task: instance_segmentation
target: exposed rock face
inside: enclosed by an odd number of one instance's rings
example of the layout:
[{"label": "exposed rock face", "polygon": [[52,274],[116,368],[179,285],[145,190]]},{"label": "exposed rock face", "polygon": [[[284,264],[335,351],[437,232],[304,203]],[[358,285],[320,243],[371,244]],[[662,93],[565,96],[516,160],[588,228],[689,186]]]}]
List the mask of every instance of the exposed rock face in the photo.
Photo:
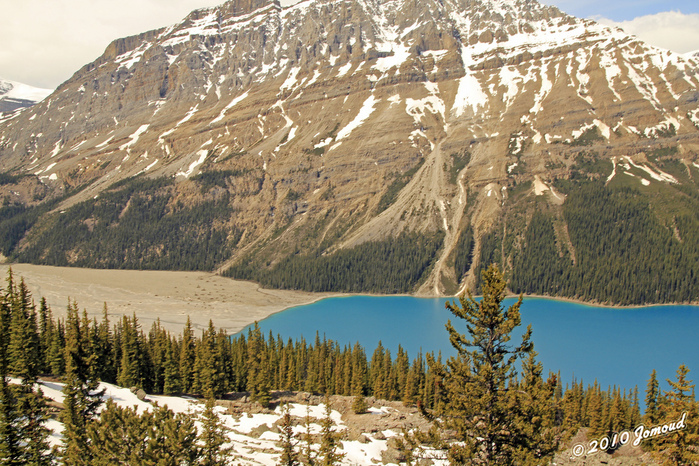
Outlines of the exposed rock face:
[{"label": "exposed rock face", "polygon": [[[620,31],[575,18],[532,0],[351,0],[308,0],[284,9],[277,1],[233,0],[218,7],[194,11],[180,24],[114,41],[100,58],[84,67],[40,104],[0,121],[0,168],[35,175],[52,187],[88,186],[61,206],[92,198],[115,182],[136,175],[177,177],[182,202],[192,195],[186,181],[203,170],[233,170],[237,175],[226,187],[234,195],[235,217],[221,221],[245,232],[229,265],[256,246],[282,254],[293,251],[300,238],[313,238],[315,245],[339,227],[329,251],[408,231],[444,231],[444,250],[423,293],[443,293],[444,265],[466,223],[479,232],[486,231],[505,204],[512,184],[538,179],[540,183],[566,171],[579,151],[594,148],[605,158],[625,156],[669,144],[678,145],[690,163],[699,145],[699,84],[697,60],[652,48]],[[378,213],[377,206],[391,181],[422,161],[422,165],[388,208]],[[468,150],[470,161],[451,178],[452,156]],[[580,147],[576,143],[589,136],[591,145]]]}]

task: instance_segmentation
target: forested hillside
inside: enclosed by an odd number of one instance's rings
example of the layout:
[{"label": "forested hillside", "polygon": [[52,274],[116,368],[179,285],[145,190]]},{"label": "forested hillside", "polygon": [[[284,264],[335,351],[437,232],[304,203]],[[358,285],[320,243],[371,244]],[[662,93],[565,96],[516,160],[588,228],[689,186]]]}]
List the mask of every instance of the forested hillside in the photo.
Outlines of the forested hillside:
[{"label": "forested hillside", "polygon": [[481,247],[481,264],[504,263],[511,276],[512,292],[572,297],[588,301],[627,305],[666,302],[696,302],[699,298],[699,189],[697,183],[699,172],[696,167],[686,167],[671,159],[657,164],[678,179],[680,183],[653,183],[646,186],[628,176],[618,175],[608,180],[611,164],[589,165],[589,159],[580,158],[570,178],[554,179],[553,186],[566,198],[562,205],[551,205],[539,196],[534,198],[513,192],[513,205],[502,220],[483,237]]}]

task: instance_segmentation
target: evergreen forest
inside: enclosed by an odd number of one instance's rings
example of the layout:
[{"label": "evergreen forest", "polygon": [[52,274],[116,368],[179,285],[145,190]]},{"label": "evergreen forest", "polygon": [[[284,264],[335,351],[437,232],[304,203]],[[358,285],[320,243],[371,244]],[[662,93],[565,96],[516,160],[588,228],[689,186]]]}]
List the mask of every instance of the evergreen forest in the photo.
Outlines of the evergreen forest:
[{"label": "evergreen forest", "polygon": [[[482,464],[482,458],[505,458],[504,464],[540,464],[583,427],[590,439],[646,425],[655,425],[677,420],[682,413],[688,412],[687,429],[644,443],[645,449],[690,459],[699,434],[699,413],[687,367],[681,366],[669,390],[661,390],[653,372],[645,394],[645,415],[641,414],[638,388],[604,387],[575,380],[565,384],[555,372],[544,375],[528,331],[520,344],[509,344],[509,333],[519,322],[519,302],[506,310],[500,306],[505,295],[505,280],[494,266],[483,274],[484,299],[479,302],[465,296],[447,305],[454,315],[470,322],[470,336],[459,335],[449,323],[450,339],[460,353],[444,361],[441,355],[427,354],[408,355],[401,347],[394,355],[380,344],[369,354],[360,345],[341,346],[328,339],[285,341],[271,334],[264,336],[256,325],[246,333],[232,336],[210,324],[198,334],[189,323],[175,336],[157,322],[143,330],[136,315],[110,320],[106,304],[101,319],[91,318],[73,302],[68,304],[66,319],[57,319],[42,298],[37,306],[22,279],[18,281],[10,274],[0,299],[0,359],[2,406],[0,417],[0,456],[4,464],[117,464],[100,455],[119,455],[132,442],[140,459],[128,464],[226,464],[223,431],[216,421],[211,400],[231,392],[244,392],[264,409],[273,403],[273,392],[280,390],[355,397],[354,412],[362,413],[367,408],[366,397],[398,401],[418,407],[428,419],[443,419],[431,433],[405,435],[406,454],[417,461],[418,451],[437,450],[446,452],[452,464]],[[210,400],[201,420],[205,432],[197,433],[192,420],[161,407],[143,415],[108,403],[99,416],[99,381],[143,389],[146,393],[197,396]],[[45,422],[50,414],[36,382],[40,377],[63,381],[65,399],[59,417],[65,427],[63,447],[53,451],[47,449]],[[489,438],[501,448],[484,450],[477,438]],[[163,441],[149,446],[134,440],[151,437]],[[7,375],[17,378],[20,384],[8,384]],[[504,427],[516,435],[500,436]],[[327,453],[334,459],[337,443]],[[102,442],[110,448],[96,448],[96,442]],[[122,433],[114,437],[115,425]]]},{"label": "evergreen forest", "polygon": [[[627,185],[605,185],[601,180],[559,180],[556,186],[567,198],[561,207],[552,207],[542,200],[513,196],[516,206],[509,210],[506,219],[484,235],[481,241],[480,264],[506,264],[512,292],[519,293],[570,297],[585,301],[623,305],[640,305],[653,303],[696,302],[699,298],[699,198],[696,190],[672,185],[656,192]],[[668,190],[672,190],[679,200],[670,202]],[[468,249],[460,249],[458,255],[469,255]]]}]

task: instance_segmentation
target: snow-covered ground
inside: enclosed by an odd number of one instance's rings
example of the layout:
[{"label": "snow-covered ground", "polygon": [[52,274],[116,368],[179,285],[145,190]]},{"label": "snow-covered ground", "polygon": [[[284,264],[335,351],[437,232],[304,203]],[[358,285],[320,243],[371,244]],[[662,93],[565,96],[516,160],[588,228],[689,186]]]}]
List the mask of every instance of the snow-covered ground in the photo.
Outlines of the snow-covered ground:
[{"label": "snow-covered ground", "polygon": [[[280,437],[274,426],[281,420],[283,413],[281,407],[277,407],[272,413],[244,413],[240,416],[228,414],[225,408],[219,406],[215,409],[223,422],[230,430],[229,437],[235,464],[246,465],[267,465],[272,466],[278,463],[280,451],[278,444]],[[101,383],[99,389],[105,389],[104,400],[111,399],[119,406],[135,408],[139,413],[153,409],[154,404],[167,407],[174,412],[197,415],[204,410],[204,402],[195,398],[158,395],[147,395],[144,402],[128,389],[107,383]],[[386,429],[379,433],[372,434],[364,433],[365,442],[344,440],[341,443],[345,456],[342,464],[363,465],[381,464],[382,452],[387,449],[388,439],[401,433]],[[325,404],[307,405],[299,403],[289,403],[290,414],[296,419],[295,433],[305,433],[304,419],[309,416],[311,433],[318,434],[321,428],[318,422],[325,414]],[[59,403],[63,401],[63,383],[40,381],[40,387],[45,397]],[[63,427],[61,423],[52,419],[46,425],[53,431],[49,442],[52,446],[61,444]],[[331,416],[338,432],[347,429],[340,412],[332,409]],[[369,408],[369,413],[379,415],[388,413],[391,407]],[[10,379],[10,383],[19,383],[19,379]],[[268,427],[260,429],[264,424]]]}]

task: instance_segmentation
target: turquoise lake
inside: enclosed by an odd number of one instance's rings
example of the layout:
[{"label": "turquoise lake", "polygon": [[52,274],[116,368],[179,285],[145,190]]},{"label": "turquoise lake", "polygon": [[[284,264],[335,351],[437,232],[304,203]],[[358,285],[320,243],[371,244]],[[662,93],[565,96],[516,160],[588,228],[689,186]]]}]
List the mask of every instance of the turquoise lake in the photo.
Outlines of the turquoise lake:
[{"label": "turquoise lake", "polygon": [[[532,324],[534,345],[546,372],[560,370],[564,386],[574,378],[591,383],[596,379],[604,387],[615,385],[629,389],[638,385],[641,401],[651,372],[655,367],[662,387],[668,389],[665,379],[674,379],[678,366],[683,363],[691,370],[689,378],[699,383],[699,306],[672,305],[635,308],[604,308],[551,299],[525,297],[521,310],[523,327]],[[351,345],[358,341],[365,349],[369,358],[380,341],[394,355],[400,343],[412,359],[419,352],[441,352],[445,357],[455,354],[444,326],[450,317],[456,328],[465,333],[467,327],[443,307],[447,299],[432,299],[409,297],[385,297],[351,296],[325,299],[312,304],[292,308],[273,315],[258,323],[264,334],[281,335],[285,340],[304,338],[311,343],[316,334],[344,345]],[[516,344],[520,341],[522,328],[510,342]],[[506,305],[514,304],[515,298],[505,300]]]}]

